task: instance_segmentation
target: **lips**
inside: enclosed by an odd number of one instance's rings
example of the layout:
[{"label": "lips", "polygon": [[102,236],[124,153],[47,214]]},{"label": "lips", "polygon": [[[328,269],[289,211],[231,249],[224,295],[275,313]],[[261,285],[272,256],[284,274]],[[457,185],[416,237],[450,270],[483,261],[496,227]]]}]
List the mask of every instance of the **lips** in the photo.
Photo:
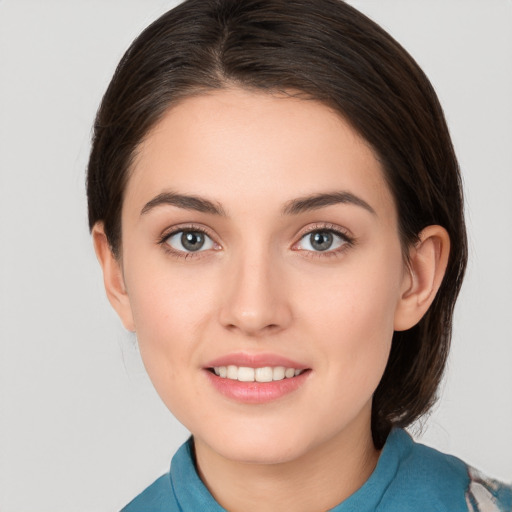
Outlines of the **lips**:
[{"label": "lips", "polygon": [[257,354],[239,353],[234,353],[214,359],[206,364],[205,367],[210,368],[233,365],[239,367],[259,368],[264,367],[276,367],[281,366],[287,368],[292,368],[300,370],[308,369],[307,365],[279,355],[266,353]]},{"label": "lips", "polygon": [[306,365],[281,356],[270,354],[251,354],[240,353],[224,356],[209,362],[205,367],[209,382],[216,390],[226,397],[239,402],[255,404],[276,400],[300,388],[308,378],[310,370]]}]

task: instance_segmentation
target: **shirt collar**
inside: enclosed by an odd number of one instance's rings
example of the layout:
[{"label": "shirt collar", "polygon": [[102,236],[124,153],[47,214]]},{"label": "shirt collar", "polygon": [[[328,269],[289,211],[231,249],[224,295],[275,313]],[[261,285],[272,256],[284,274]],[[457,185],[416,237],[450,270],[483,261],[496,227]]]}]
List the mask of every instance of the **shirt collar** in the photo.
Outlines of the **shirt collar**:
[{"label": "shirt collar", "polygon": [[[400,461],[413,446],[413,441],[405,431],[400,429],[394,429],[389,435],[378,461],[376,468],[370,477],[361,488],[340,504],[333,508],[330,512],[343,512],[357,510],[361,512],[371,512],[376,509],[386,490],[395,477],[400,465]],[[207,510],[211,512],[226,512],[226,510],[218,504],[199,477],[195,464],[193,438],[191,437],[181,446],[172,459],[170,475],[172,488],[180,509],[184,511],[195,510]]]}]

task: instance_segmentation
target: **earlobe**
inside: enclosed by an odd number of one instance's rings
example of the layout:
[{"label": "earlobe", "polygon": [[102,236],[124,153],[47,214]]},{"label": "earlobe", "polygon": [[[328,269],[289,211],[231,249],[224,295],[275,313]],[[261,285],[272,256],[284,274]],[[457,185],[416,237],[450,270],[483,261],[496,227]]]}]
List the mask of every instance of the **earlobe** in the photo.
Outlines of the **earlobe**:
[{"label": "earlobe", "polygon": [[130,331],[135,332],[135,327],[129,299],[124,280],[120,261],[113,254],[109,243],[105,234],[104,227],[102,222],[97,222],[92,229],[92,237],[97,258],[102,268],[104,285],[109,301],[118,314],[125,328]]},{"label": "earlobe", "polygon": [[417,324],[425,314],[432,303],[441,284],[447,267],[450,249],[450,240],[446,229],[441,226],[431,225],[422,230],[419,236],[419,242],[409,252],[409,267],[404,278],[401,293],[395,314],[394,329],[398,331],[406,330]]}]

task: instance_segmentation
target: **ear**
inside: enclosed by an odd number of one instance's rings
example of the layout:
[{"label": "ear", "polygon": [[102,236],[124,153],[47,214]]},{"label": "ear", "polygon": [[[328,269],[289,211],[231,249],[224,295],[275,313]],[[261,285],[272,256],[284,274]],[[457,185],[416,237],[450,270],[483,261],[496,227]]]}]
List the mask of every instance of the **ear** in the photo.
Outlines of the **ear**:
[{"label": "ear", "polygon": [[125,328],[130,331],[134,332],[135,328],[130,303],[125,284],[120,260],[114,256],[109,243],[105,234],[104,227],[102,222],[97,222],[92,229],[92,234],[95,252],[99,262],[102,268],[104,284],[107,296],[112,306],[118,314]]},{"label": "ear", "polygon": [[450,241],[448,233],[442,226],[432,225],[423,229],[419,235],[419,242],[412,247],[409,254],[409,265],[408,272],[404,277],[399,301],[395,312],[394,329],[400,331],[406,330],[417,324],[425,314],[432,303],[441,284],[447,267],[450,249]]}]

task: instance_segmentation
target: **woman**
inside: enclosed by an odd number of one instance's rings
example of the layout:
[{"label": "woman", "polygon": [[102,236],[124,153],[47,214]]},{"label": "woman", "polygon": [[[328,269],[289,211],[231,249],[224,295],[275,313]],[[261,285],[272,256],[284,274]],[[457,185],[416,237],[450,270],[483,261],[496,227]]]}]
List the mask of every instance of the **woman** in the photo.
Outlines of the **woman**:
[{"label": "woman", "polygon": [[170,471],[127,506],[125,510],[328,510],[449,510],[512,510],[511,488],[484,479],[461,461],[414,443],[402,429],[430,410],[443,372],[449,347],[453,309],[465,269],[467,252],[459,171],[440,105],[426,77],[406,52],[379,27],[342,1],[188,1],[167,13],[145,30],[124,56],[98,111],[88,173],[89,220],[109,299],[128,330],[136,332],[144,364],[163,401],[194,436],[175,455]]}]

